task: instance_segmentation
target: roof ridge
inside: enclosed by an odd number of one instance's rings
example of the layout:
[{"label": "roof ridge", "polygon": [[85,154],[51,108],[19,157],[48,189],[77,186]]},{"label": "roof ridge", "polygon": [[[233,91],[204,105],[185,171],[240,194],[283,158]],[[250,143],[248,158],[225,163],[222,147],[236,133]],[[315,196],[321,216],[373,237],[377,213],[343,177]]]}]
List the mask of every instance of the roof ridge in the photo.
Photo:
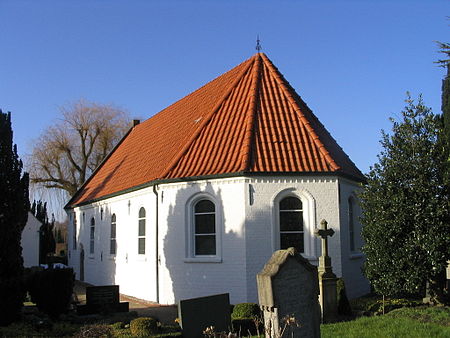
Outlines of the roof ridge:
[{"label": "roof ridge", "polygon": [[187,141],[185,145],[177,155],[173,159],[169,164],[162,174],[160,178],[166,177],[173,169],[181,159],[186,153],[205,127],[210,121],[220,108],[223,103],[232,92],[237,85],[253,63],[255,58],[255,55],[247,60],[248,63],[243,69],[230,86],[223,96],[219,99],[209,115],[203,120],[201,124],[197,129]]},{"label": "roof ridge", "polygon": [[246,128],[244,136],[244,150],[242,156],[241,171],[246,171],[250,169],[251,164],[252,144],[254,140],[256,115],[258,107],[258,98],[260,94],[260,88],[261,76],[260,72],[261,66],[261,57],[258,52],[255,56],[255,60],[254,69],[252,77],[252,87],[250,91],[252,92],[252,96],[249,109],[250,113],[248,115],[246,123]]},{"label": "roof ridge", "polygon": [[289,88],[286,84],[280,73],[265,54],[261,52],[262,60],[267,66],[270,72],[274,74],[275,80],[277,81],[287,98],[289,103],[292,105],[295,111],[299,116],[306,129],[311,136],[314,142],[318,147],[320,152],[325,158],[333,170],[337,170],[342,169],[335,161],[331,156],[329,152],[317,134],[312,127],[309,121],[301,110],[297,102],[294,98]]}]

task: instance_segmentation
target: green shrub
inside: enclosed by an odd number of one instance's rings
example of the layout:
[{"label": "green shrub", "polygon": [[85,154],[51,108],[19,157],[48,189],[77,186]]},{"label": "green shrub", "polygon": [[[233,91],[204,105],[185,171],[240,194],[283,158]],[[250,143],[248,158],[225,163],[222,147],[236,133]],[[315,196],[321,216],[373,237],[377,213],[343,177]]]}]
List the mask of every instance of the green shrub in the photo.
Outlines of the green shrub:
[{"label": "green shrub", "polygon": [[88,325],[81,327],[79,331],[72,337],[77,338],[95,338],[99,337],[106,338],[112,338],[113,336],[113,332],[112,328],[107,325],[103,324],[94,324],[92,325]]},{"label": "green shrub", "polygon": [[232,319],[244,319],[258,317],[261,315],[261,312],[258,304],[252,303],[239,303],[234,306],[231,316]]},{"label": "green shrub", "polygon": [[153,318],[149,317],[140,317],[135,319],[130,322],[130,329],[131,333],[133,336],[142,337],[148,337],[148,336],[157,332],[157,320]]},{"label": "green shrub", "polygon": [[125,323],[123,322],[116,322],[112,324],[111,323],[111,327],[116,330],[117,329],[121,329],[125,328]]},{"label": "green shrub", "polygon": [[48,270],[38,271],[31,273],[27,279],[27,290],[30,294],[32,302],[36,303],[38,309],[53,318],[57,318],[62,314],[67,312],[73,291],[74,279],[74,274],[72,269],[46,269]]},{"label": "green shrub", "polygon": [[352,310],[348,299],[346,294],[346,290],[344,280],[340,277],[337,282],[337,294],[338,310],[338,314],[343,315],[352,315]]},{"label": "green shrub", "polygon": [[[250,333],[252,335],[256,335],[258,331],[256,325],[255,320],[252,318],[245,318],[243,319],[233,319],[232,322],[232,328],[234,333],[240,334],[240,336],[246,336]],[[264,331],[264,327],[262,322],[259,322],[259,332],[263,332]]]}]

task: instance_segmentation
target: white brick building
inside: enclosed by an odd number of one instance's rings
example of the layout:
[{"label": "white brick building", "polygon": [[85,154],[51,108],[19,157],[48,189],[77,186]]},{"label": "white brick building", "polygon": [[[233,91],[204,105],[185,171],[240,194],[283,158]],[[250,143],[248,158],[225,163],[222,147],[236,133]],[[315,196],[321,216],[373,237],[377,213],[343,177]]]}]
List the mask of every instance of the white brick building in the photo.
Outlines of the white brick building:
[{"label": "white brick building", "polygon": [[312,233],[323,218],[337,232],[329,241],[334,272],[345,279],[349,296],[356,297],[368,292],[368,284],[361,272],[363,257],[359,250],[361,245],[359,216],[360,212],[355,193],[364,177],[297,94],[264,54],[259,53],[131,130],[66,206],[69,217],[69,264],[74,267],[78,278],[96,285],[119,284],[122,293],[163,304],[172,304],[181,299],[229,292],[232,303],[257,301],[256,276],[276,249],[294,246],[315,265],[320,255],[320,242]]}]

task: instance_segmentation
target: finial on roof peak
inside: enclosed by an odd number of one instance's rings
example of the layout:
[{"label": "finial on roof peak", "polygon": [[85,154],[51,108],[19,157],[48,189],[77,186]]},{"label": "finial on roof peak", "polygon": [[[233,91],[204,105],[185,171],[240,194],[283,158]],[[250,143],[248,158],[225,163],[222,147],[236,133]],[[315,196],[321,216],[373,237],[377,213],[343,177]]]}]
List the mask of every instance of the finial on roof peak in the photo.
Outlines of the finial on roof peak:
[{"label": "finial on roof peak", "polygon": [[257,35],[256,45],[256,49],[258,53],[262,50],[262,48],[260,44],[260,42],[259,35]]}]

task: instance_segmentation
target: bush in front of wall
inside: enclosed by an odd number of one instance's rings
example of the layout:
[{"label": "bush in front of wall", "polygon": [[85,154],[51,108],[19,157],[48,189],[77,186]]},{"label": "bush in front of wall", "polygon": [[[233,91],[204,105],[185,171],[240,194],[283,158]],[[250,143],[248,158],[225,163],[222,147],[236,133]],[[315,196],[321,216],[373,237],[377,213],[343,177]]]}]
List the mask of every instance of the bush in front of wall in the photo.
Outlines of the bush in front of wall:
[{"label": "bush in front of wall", "polygon": [[259,317],[261,314],[261,312],[258,304],[252,303],[239,303],[234,306],[231,316],[232,319],[239,319],[250,318]]},{"label": "bush in front of wall", "polygon": [[243,335],[247,335],[248,333],[255,334],[257,333],[257,324],[261,330],[262,323],[261,318],[261,311],[258,304],[252,303],[239,303],[234,306],[231,316],[232,322],[233,332]]},{"label": "bush in front of wall", "polygon": [[352,315],[352,311],[348,298],[347,299],[345,284],[343,278],[339,278],[337,281],[337,293],[338,313],[339,315],[350,316]]},{"label": "bush in front of wall", "polygon": [[32,302],[36,303],[39,310],[47,314],[53,319],[58,318],[61,314],[66,313],[69,307],[71,298],[73,292],[74,278],[74,274],[71,268],[65,269],[48,269],[31,273],[26,283],[28,291],[30,294]]},{"label": "bush in front of wall", "polygon": [[130,322],[130,329],[131,333],[133,336],[142,337],[147,337],[152,334],[156,333],[158,328],[157,325],[157,320],[153,318],[149,317],[140,317],[135,319]]}]

